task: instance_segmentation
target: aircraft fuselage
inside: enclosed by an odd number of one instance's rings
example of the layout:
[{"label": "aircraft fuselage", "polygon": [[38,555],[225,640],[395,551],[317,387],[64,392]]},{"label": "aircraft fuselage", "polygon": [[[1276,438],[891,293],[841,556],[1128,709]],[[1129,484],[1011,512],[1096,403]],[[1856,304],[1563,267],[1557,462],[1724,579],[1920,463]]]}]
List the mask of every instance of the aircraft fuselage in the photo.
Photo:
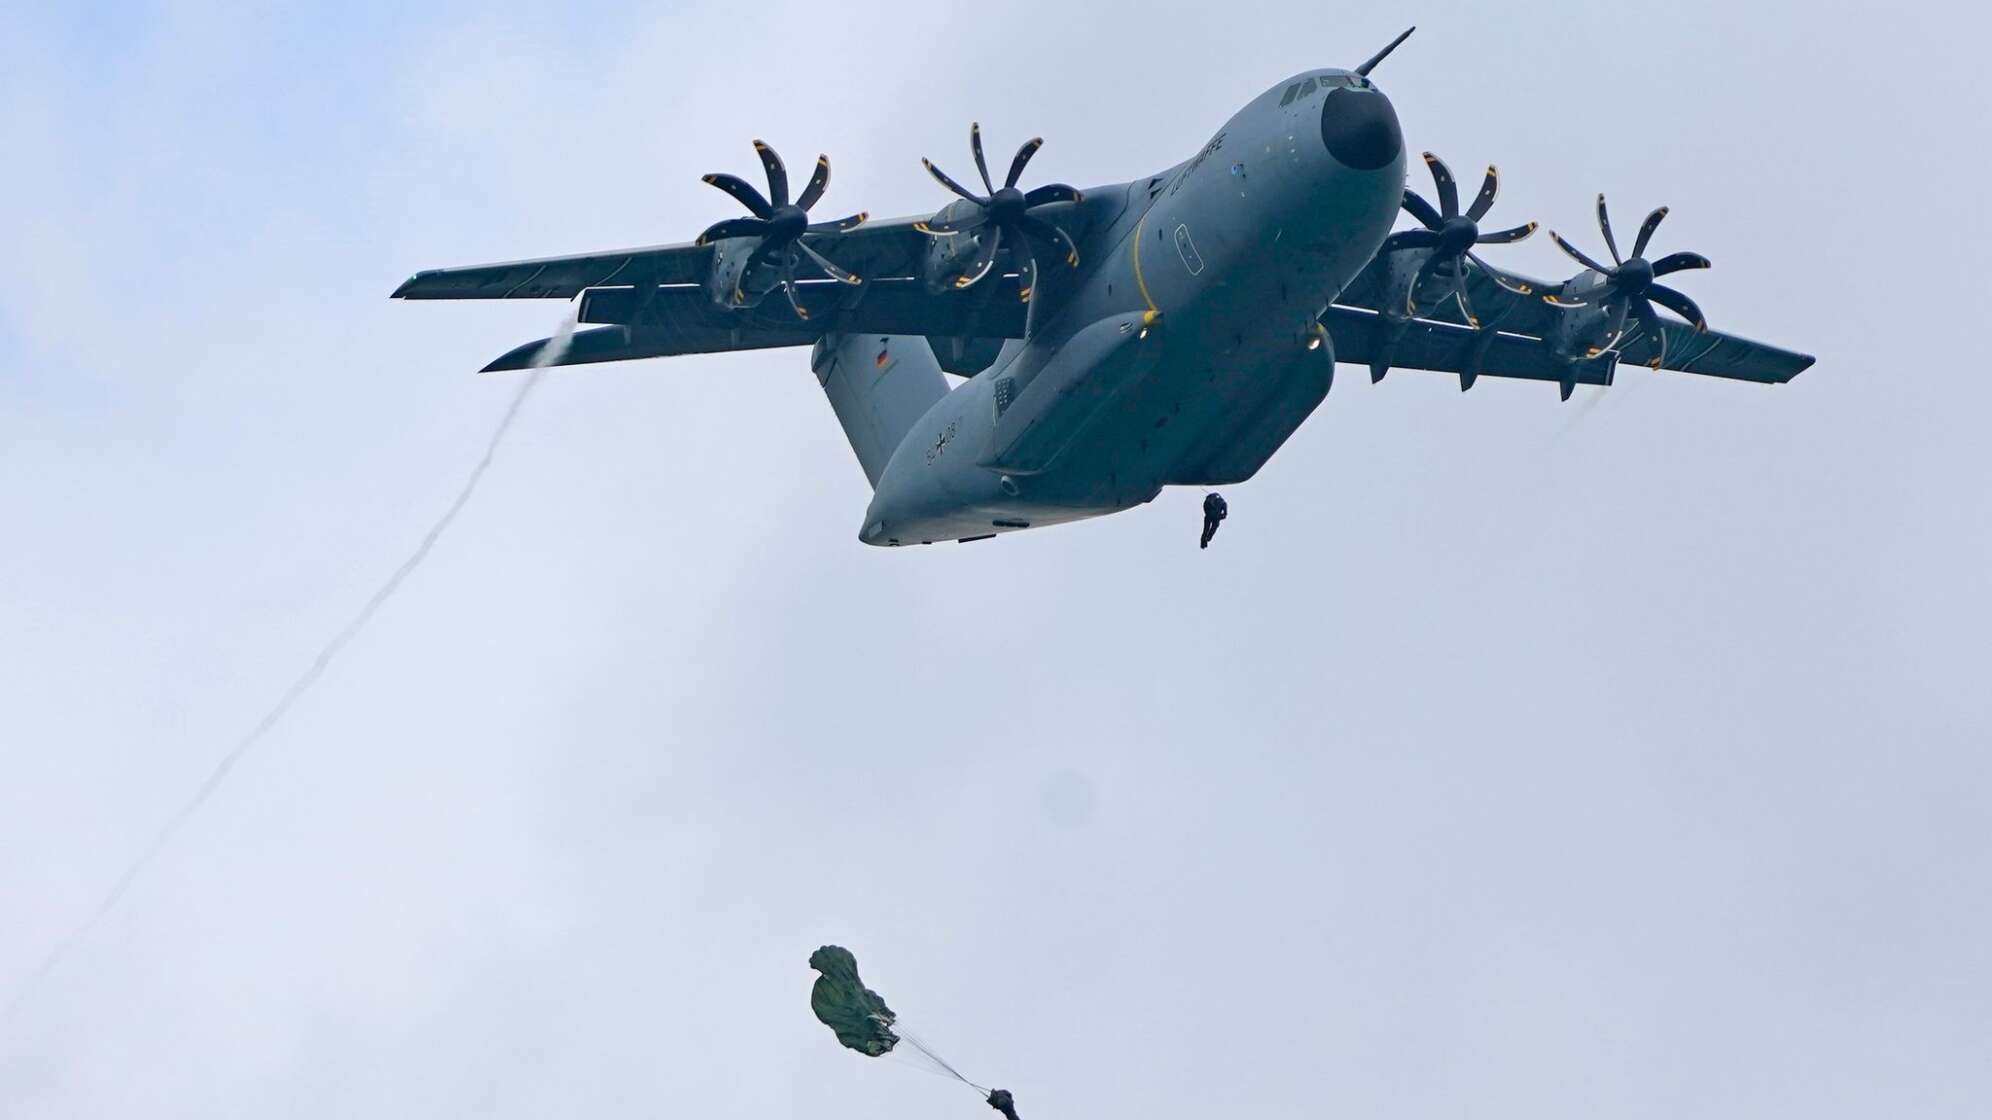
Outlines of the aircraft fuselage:
[{"label": "aircraft fuselage", "polygon": [[1316,325],[1320,313],[1370,261],[1393,223],[1404,188],[1405,162],[1399,125],[1387,97],[1347,70],[1318,70],[1284,81],[1237,112],[1194,157],[1154,177],[1086,193],[1126,192],[1127,204],[1107,228],[1081,244],[1082,269],[1051,295],[1057,307],[989,367],[941,398],[912,429],[885,467],[859,535],[869,544],[898,545],[962,539],[1098,516],[1148,502],[1166,485],[1217,485],[1249,479],[1321,402],[1333,377],[1333,349]]}]

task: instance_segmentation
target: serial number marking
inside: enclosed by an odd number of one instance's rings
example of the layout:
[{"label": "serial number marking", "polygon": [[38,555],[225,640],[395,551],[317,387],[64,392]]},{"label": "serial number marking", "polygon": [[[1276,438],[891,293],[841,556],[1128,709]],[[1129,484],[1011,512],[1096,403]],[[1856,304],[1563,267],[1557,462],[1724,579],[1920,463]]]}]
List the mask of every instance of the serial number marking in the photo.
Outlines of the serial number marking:
[{"label": "serial number marking", "polygon": [[926,462],[931,465],[944,454],[946,445],[957,435],[959,427],[959,419],[950,421],[946,427],[939,435],[934,443],[926,452]]}]

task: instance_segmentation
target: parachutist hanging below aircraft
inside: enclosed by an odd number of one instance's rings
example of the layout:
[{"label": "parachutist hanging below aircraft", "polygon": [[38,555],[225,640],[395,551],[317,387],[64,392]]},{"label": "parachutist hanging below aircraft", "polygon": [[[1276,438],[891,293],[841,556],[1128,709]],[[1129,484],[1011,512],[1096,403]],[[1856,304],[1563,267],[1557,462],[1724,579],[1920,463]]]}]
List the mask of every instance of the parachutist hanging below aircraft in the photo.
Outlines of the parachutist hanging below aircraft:
[{"label": "parachutist hanging below aircraft", "polygon": [[[935,214],[884,221],[808,219],[829,182],[827,158],[792,204],[780,159],[757,141],[770,195],[728,175],[706,178],[750,210],[686,244],[417,273],[394,293],[402,299],[580,298],[580,321],[596,325],[555,356],[544,341],[514,349],[485,368],[503,370],[773,347],[813,346],[811,365],[874,492],[858,532],[863,543],[887,546],[966,540],[1115,513],[1153,500],[1167,486],[1217,487],[1250,480],[1327,396],[1337,361],[1368,366],[1375,380],[1394,367],[1456,373],[1463,391],[1483,376],[1554,382],[1566,401],[1578,385],[1611,386],[1619,361],[1757,383],[1785,383],[1813,364],[1811,357],[1709,330],[1696,304],[1656,279],[1708,261],[1683,252],[1649,263],[1643,253],[1664,208],[1646,221],[1631,260],[1621,260],[1600,202],[1599,221],[1615,264],[1608,267],[1557,240],[1586,270],[1558,285],[1498,269],[1475,250],[1526,238],[1535,223],[1481,234],[1499,182],[1491,167],[1477,198],[1462,211],[1451,171],[1428,154],[1438,206],[1407,190],[1401,123],[1371,74],[1403,37],[1357,68],[1311,70],[1271,87],[1233,115],[1192,157],[1148,176],[1092,188],[1017,185],[1042,142],[1027,141],[996,188],[975,126],[970,141],[983,194],[925,165],[957,198]],[[1420,226],[1391,234],[1401,205]],[[1662,319],[1655,303],[1687,320]]]},{"label": "parachutist hanging below aircraft", "polygon": [[1203,503],[1203,527],[1199,548],[1207,549],[1219,528],[1220,524],[1228,515],[1228,508],[1226,502],[1219,494],[1213,492],[1205,496]]}]

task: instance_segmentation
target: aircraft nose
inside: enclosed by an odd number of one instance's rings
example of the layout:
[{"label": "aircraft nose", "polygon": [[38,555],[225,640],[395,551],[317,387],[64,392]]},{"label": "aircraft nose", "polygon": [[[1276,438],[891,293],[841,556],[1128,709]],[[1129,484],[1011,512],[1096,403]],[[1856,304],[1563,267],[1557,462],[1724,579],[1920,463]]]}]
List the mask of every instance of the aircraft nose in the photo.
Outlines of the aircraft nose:
[{"label": "aircraft nose", "polygon": [[1403,143],[1400,125],[1393,106],[1383,94],[1372,89],[1341,88],[1333,91],[1324,99],[1321,122],[1323,141],[1330,154],[1343,165],[1357,170],[1372,171],[1387,167],[1399,156]]}]

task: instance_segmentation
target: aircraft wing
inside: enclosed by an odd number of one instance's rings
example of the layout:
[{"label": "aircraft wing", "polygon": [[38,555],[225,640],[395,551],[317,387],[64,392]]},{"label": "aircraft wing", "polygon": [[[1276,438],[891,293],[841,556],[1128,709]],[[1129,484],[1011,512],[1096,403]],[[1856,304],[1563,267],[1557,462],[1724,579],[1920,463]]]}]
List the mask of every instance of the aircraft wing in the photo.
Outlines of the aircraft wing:
[{"label": "aircraft wing", "polygon": [[[711,264],[712,248],[685,243],[418,272],[393,292],[393,299],[471,299],[572,298],[586,290],[607,285],[693,285],[704,282]],[[808,234],[808,244],[865,280],[915,277],[926,239],[912,227],[918,218],[908,217],[864,224],[844,233]]]},{"label": "aircraft wing", "polygon": [[[829,332],[890,335],[927,335],[934,339],[995,339],[1023,337],[1027,306],[1018,299],[1019,280],[1013,275],[989,278],[975,288],[975,298],[929,292],[921,281],[910,279],[873,280],[856,287],[829,281],[799,282],[799,298],[812,312],[807,320],[799,318],[785,300],[769,300],[757,307],[729,310],[714,305],[701,285],[590,287],[580,302],[579,323],[610,325],[576,333],[567,349],[548,365],[570,365],[687,354],[810,345]],[[550,340],[539,340],[517,348],[484,367],[488,371],[525,369],[540,360]]]},{"label": "aircraft wing", "polygon": [[[1553,336],[1563,311],[1545,302],[1542,295],[1559,291],[1561,281],[1546,282],[1506,271],[1499,273],[1506,287],[1475,266],[1469,271],[1468,296],[1485,328],[1503,336],[1486,352],[1490,364],[1478,372],[1491,376],[1559,379],[1542,373],[1560,365],[1547,340]],[[1814,364],[1813,357],[1717,331],[1696,332],[1690,324],[1668,321],[1663,324],[1666,346],[1660,368],[1767,384],[1785,383]],[[1456,301],[1448,300],[1439,305],[1420,309],[1420,316],[1391,358],[1391,366],[1468,373],[1465,363],[1471,351],[1457,341],[1473,335]],[[1355,325],[1366,320],[1337,315],[1350,309],[1375,319],[1386,296],[1385,269],[1375,260],[1350,285],[1323,319],[1336,342],[1338,361],[1368,362],[1367,340]],[[1660,354],[1655,342],[1635,326],[1621,341],[1615,359],[1647,365]],[[1609,379],[1598,383],[1579,376],[1576,383],[1609,384]],[[1350,335],[1350,349],[1344,349],[1345,334]]]},{"label": "aircraft wing", "polygon": [[[1565,376],[1563,365],[1541,339],[1488,328],[1476,332],[1464,325],[1417,319],[1389,352],[1390,367],[1460,373],[1463,386],[1470,387],[1474,377],[1485,376],[1561,382]],[[1382,352],[1385,335],[1383,316],[1373,311],[1337,305],[1330,308],[1321,320],[1330,333],[1337,362],[1368,365]],[[1610,351],[1577,364],[1570,370],[1574,384],[1610,385],[1618,356]]]}]

